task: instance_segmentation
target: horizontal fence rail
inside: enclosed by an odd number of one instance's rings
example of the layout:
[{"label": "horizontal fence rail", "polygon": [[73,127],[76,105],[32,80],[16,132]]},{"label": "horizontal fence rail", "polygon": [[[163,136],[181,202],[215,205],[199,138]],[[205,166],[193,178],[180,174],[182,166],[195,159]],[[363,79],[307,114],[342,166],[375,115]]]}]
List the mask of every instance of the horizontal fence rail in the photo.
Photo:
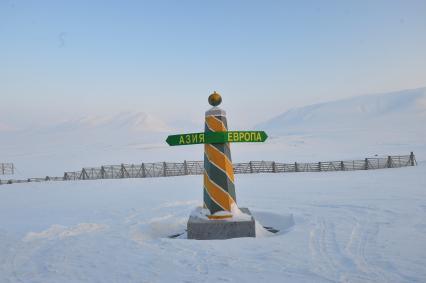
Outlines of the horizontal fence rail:
[{"label": "horizontal fence rail", "polygon": [[15,170],[14,165],[13,163],[0,163],[0,175],[13,175]]},{"label": "horizontal fence rail", "polygon": [[[32,182],[53,181],[85,180],[108,179],[137,178],[148,178],[193,175],[202,175],[204,171],[204,165],[203,161],[185,161],[182,163],[162,162],[154,163],[107,165],[99,167],[90,167],[84,168],[80,171],[70,172],[65,172],[63,177],[58,177],[32,178],[24,180],[0,180],[0,184],[6,184]],[[233,163],[234,174],[278,173],[297,172],[317,172],[340,171],[366,170],[405,167],[418,165],[413,152],[409,155],[399,156],[390,156],[383,158],[366,158],[362,160],[338,161],[332,161],[309,163],[280,163],[272,161],[251,161],[247,163]]]}]

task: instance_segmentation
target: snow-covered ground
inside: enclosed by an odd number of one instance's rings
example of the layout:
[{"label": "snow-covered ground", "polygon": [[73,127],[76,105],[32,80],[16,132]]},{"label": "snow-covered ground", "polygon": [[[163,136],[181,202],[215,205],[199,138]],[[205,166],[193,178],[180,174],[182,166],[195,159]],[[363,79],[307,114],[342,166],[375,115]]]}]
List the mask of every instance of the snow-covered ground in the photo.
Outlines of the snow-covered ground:
[{"label": "snow-covered ground", "polygon": [[207,241],[166,238],[173,234],[183,232],[190,212],[202,201],[202,178],[195,176],[170,178],[31,183],[0,187],[0,282],[398,282],[426,282],[426,170],[426,163],[416,167],[350,172],[268,174],[237,176],[236,185],[239,205],[249,207],[262,224],[281,229],[280,233],[268,237]]},{"label": "snow-covered ground", "polygon": [[[32,183],[0,186],[0,282],[220,282],[426,282],[426,120],[426,88],[335,101],[293,109],[259,125],[259,129],[266,130],[270,138],[263,144],[232,144],[233,161],[272,160],[282,162],[360,159],[364,157],[415,153],[420,166],[395,169],[347,172],[299,173],[236,176],[237,198],[240,206],[250,208],[259,223],[281,230],[278,234],[254,238],[233,239],[224,241],[200,241],[167,238],[172,235],[184,232],[188,216],[202,201],[202,179],[199,175],[171,178]],[[198,126],[185,122],[172,126],[144,113],[122,113],[105,117],[86,117],[45,126],[20,129],[0,120],[0,162],[13,162],[18,170],[14,176],[0,176],[0,178],[20,178],[62,175],[64,171],[78,170],[82,167],[110,164],[194,160],[202,160],[203,146],[169,148],[164,141],[168,134],[203,130],[203,120]],[[229,118],[230,130],[235,130]]]}]

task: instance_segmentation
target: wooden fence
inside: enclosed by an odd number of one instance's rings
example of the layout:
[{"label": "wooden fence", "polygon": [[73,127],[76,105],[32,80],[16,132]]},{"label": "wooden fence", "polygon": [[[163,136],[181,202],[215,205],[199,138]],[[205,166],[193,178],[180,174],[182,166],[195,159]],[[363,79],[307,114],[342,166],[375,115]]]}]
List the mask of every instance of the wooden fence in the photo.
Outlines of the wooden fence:
[{"label": "wooden fence", "polygon": [[[0,184],[8,184],[30,182],[53,181],[84,180],[107,179],[138,178],[169,177],[174,176],[195,175],[199,175],[203,174],[203,161],[185,161],[181,163],[162,162],[156,163],[109,165],[106,166],[82,168],[82,170],[73,172],[65,172],[63,177],[56,177],[32,178],[24,180],[0,180]],[[401,156],[390,156],[383,158],[366,158],[362,160],[338,161],[332,161],[309,163],[280,163],[272,161],[251,161],[247,163],[233,163],[235,174],[275,173],[300,172],[316,172],[339,171],[368,170],[375,169],[394,168],[418,165],[413,152],[409,155]]]},{"label": "wooden fence", "polygon": [[0,163],[0,175],[13,175],[14,173],[14,164],[12,163]]}]

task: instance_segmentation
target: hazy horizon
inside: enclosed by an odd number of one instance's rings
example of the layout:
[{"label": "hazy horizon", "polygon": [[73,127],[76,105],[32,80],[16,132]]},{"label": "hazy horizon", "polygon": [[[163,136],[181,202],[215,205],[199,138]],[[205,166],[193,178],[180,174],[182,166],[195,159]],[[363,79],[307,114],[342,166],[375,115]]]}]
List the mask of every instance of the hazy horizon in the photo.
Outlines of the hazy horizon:
[{"label": "hazy horizon", "polygon": [[214,89],[223,95],[223,106],[233,118],[232,123],[235,127],[246,127],[269,119],[291,108],[360,95],[426,87],[426,1],[356,1],[352,2],[324,1],[320,3],[305,1],[294,3],[277,2],[229,1],[201,2],[191,1],[121,2],[85,1],[61,2],[51,1],[37,2],[1,1],[0,6],[0,60],[3,66],[0,70],[0,91],[2,107],[0,114],[0,127],[15,126],[19,127],[70,120],[85,116],[94,116],[126,112],[145,112],[169,123],[175,121],[199,121],[208,107],[207,98]]},{"label": "hazy horizon", "polygon": [[[190,114],[198,114],[199,119],[192,119],[188,118],[184,115],[175,119],[163,119],[164,117],[154,115],[150,112],[142,109],[138,110],[132,110],[119,110],[106,113],[99,112],[95,113],[79,113],[57,120],[41,121],[27,121],[20,125],[8,124],[0,120],[0,131],[4,132],[9,131],[37,129],[51,129],[55,127],[61,127],[57,130],[65,130],[68,126],[75,127],[79,124],[82,126],[95,126],[118,123],[124,119],[130,119],[127,123],[140,123],[149,128],[148,131],[157,132],[170,132],[174,130],[185,130],[185,126],[190,130],[202,129],[204,121],[203,116],[205,111],[201,110]],[[257,120],[252,120],[248,123],[241,123],[241,125],[253,128],[268,122],[281,116],[290,111],[325,105],[337,102],[349,101],[353,99],[365,97],[371,97],[367,102],[371,103],[374,96],[378,96],[397,94],[404,94],[413,91],[426,91],[426,87],[410,89],[398,90],[390,92],[386,92],[372,93],[321,101],[317,103],[308,104],[295,107],[291,107],[283,111],[275,113],[268,113],[268,115]],[[246,115],[238,117],[237,113],[239,109],[228,109],[222,106],[228,113],[228,118],[231,117],[231,126],[235,126],[233,122],[233,118],[245,118],[250,117],[250,113],[244,113],[239,115]],[[206,106],[207,109],[212,106]]]}]

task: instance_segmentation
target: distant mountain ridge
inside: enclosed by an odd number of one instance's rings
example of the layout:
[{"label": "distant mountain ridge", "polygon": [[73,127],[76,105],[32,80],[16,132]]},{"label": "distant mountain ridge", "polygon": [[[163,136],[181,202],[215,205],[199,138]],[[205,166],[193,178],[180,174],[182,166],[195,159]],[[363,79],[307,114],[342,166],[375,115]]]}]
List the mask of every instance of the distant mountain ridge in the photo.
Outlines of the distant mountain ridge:
[{"label": "distant mountain ridge", "polygon": [[15,128],[7,124],[0,122],[0,132],[4,131],[4,132],[8,131],[12,131],[16,130]]},{"label": "distant mountain ridge", "polygon": [[125,130],[135,132],[167,132],[172,129],[163,121],[149,114],[142,112],[121,112],[121,113],[110,115],[86,116],[75,119],[62,122],[52,126],[52,128],[62,131],[79,129],[100,130],[104,129],[109,130]]},{"label": "distant mountain ridge", "polygon": [[293,132],[311,132],[331,130],[370,129],[381,130],[379,129],[402,127],[415,129],[424,126],[426,122],[426,87],[416,89],[377,94],[359,96],[340,100],[310,105],[289,110],[259,125],[255,128],[264,129],[277,134],[283,134]]},{"label": "distant mountain ridge", "polygon": [[132,133],[148,132],[153,133],[161,133],[173,131],[173,127],[169,125],[162,120],[152,115],[142,112],[133,112],[123,112],[106,115],[96,115],[82,116],[72,119],[57,121],[53,121],[47,124],[34,124],[19,128],[0,121],[0,132],[13,131],[27,133],[41,133],[45,134],[50,133],[67,133],[75,131],[94,131],[98,132],[107,131],[120,131]]}]

